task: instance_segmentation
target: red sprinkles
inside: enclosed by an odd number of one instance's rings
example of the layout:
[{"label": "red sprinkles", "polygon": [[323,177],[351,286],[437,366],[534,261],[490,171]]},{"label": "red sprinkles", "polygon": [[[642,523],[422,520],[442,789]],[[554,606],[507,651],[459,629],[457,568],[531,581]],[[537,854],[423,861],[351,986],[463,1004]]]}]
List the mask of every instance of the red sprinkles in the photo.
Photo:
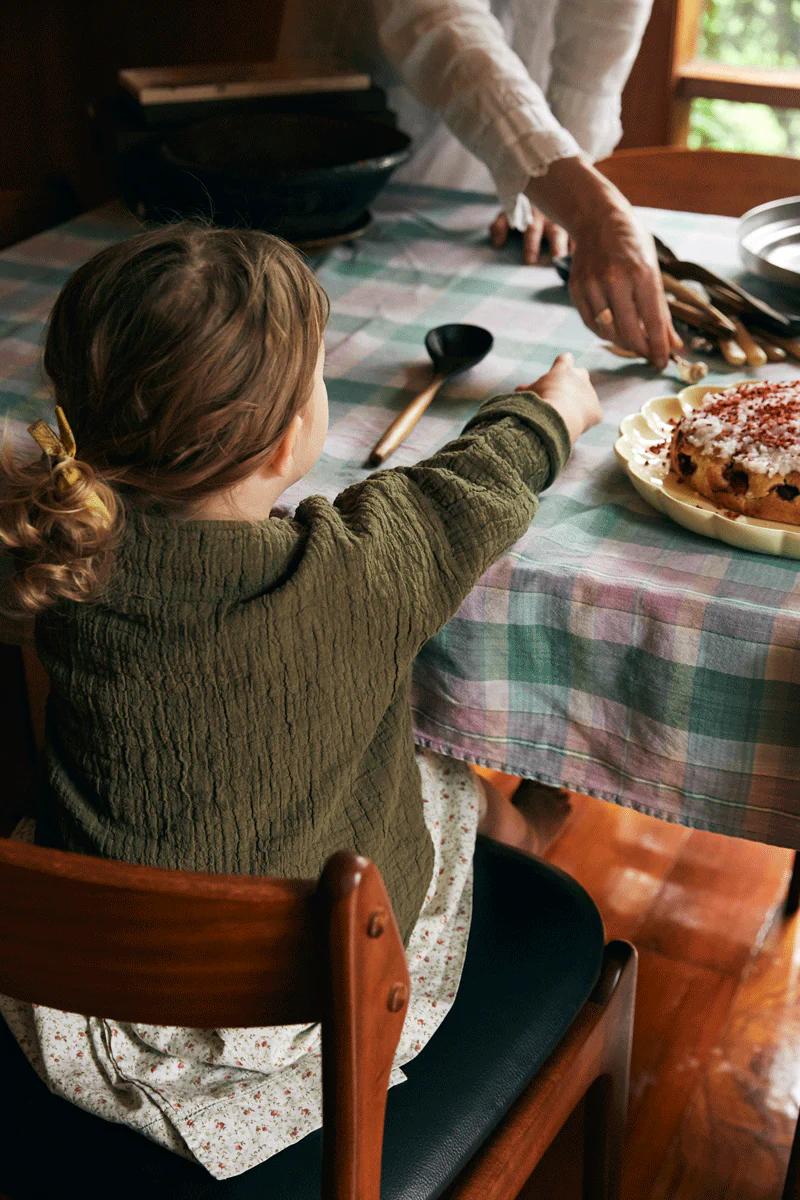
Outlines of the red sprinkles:
[{"label": "red sprinkles", "polygon": [[798,425],[800,421],[800,381],[771,382],[759,381],[745,384],[730,391],[712,395],[706,398],[701,410],[704,415],[714,415],[745,444],[759,444],[766,449],[790,451],[798,447]]}]

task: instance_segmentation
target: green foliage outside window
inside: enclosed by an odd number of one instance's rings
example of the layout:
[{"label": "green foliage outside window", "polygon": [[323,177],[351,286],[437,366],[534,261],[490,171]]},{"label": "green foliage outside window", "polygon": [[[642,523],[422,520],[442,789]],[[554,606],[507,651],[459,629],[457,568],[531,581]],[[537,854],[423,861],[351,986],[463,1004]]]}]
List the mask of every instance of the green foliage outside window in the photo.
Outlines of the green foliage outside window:
[{"label": "green foliage outside window", "polygon": [[[796,69],[800,70],[800,0],[706,0],[698,48],[698,57],[711,61],[734,65]],[[800,155],[800,110],[772,109],[765,105],[705,99],[697,99],[692,104],[689,143],[691,147],[708,146],[721,149]]]}]

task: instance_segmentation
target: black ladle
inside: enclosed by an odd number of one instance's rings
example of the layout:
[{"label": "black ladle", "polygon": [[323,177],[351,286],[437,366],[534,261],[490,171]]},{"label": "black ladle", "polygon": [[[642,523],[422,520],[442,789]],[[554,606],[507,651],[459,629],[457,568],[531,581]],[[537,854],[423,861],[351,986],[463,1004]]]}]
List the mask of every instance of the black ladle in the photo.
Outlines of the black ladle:
[{"label": "black ladle", "polygon": [[434,374],[428,385],[403,411],[391,424],[371,452],[368,461],[370,465],[380,465],[393,453],[409,434],[432,401],[445,381],[479,363],[489,352],[493,345],[493,335],[483,327],[466,324],[446,324],[430,330],[425,337],[425,345],[433,364]]}]

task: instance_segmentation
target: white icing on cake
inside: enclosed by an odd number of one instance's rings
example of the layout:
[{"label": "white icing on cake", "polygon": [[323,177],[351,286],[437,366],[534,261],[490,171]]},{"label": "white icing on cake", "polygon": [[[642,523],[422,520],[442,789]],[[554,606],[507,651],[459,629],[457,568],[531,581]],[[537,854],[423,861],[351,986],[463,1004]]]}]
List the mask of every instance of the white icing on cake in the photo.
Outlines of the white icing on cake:
[{"label": "white icing on cake", "polygon": [[747,470],[766,476],[785,476],[792,472],[800,472],[800,379],[775,383],[761,382],[746,383],[732,389],[707,394],[702,405],[684,418],[680,426],[684,438],[700,451],[718,458],[735,461]]}]

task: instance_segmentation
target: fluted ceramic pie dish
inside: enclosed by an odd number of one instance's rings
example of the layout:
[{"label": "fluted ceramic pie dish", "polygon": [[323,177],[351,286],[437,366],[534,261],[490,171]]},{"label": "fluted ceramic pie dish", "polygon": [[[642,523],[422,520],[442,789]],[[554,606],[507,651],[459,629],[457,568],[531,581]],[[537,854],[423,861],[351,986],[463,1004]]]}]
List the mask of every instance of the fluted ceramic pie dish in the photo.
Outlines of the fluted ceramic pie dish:
[{"label": "fluted ceramic pie dish", "polygon": [[675,394],[657,396],[646,402],[640,411],[625,418],[620,425],[620,434],[615,445],[615,453],[637,491],[648,504],[692,532],[749,551],[800,559],[800,526],[752,518],[719,508],[685,484],[679,482],[669,471],[669,448],[674,428],[684,415],[700,405],[707,393],[728,390],[717,385],[700,384],[687,387]]}]

